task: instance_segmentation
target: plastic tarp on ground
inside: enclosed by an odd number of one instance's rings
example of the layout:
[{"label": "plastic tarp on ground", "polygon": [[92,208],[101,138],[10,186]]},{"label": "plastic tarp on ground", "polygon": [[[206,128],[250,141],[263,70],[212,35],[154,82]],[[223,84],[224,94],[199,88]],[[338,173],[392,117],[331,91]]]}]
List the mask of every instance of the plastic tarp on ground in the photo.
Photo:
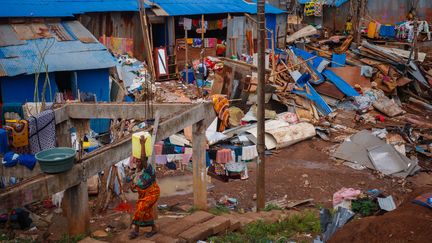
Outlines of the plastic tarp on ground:
[{"label": "plastic tarp on ground", "polygon": [[[277,120],[268,120],[265,124],[265,145],[268,150],[274,149],[278,149],[286,147],[315,136],[316,134],[315,128],[312,124],[304,122],[291,125],[285,121]],[[256,141],[257,133],[257,128],[255,127],[246,131],[251,135],[249,138],[253,137],[252,141]]]}]

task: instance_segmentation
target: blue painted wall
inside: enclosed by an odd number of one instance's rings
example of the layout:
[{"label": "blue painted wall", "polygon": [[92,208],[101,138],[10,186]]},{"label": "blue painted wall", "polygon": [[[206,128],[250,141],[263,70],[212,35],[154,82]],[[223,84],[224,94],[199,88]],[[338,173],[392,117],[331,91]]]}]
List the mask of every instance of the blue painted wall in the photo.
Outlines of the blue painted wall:
[{"label": "blue painted wall", "polygon": [[[88,92],[96,94],[97,101],[102,101],[109,102],[110,97],[109,76],[109,69],[97,69],[95,70],[85,70],[77,71],[77,85],[80,92]],[[109,131],[110,123],[110,119],[95,119],[90,122],[91,129],[97,133],[104,133]]]},{"label": "blue painted wall", "polygon": [[[13,77],[4,77],[0,78],[1,91],[3,103],[22,102],[22,103],[34,101],[34,75],[20,75]],[[110,97],[109,76],[109,69],[96,69],[94,70],[88,70],[76,71],[77,77],[77,88],[82,92],[88,92],[96,94],[97,100],[100,101],[104,101],[108,102]],[[109,131],[110,123],[110,119],[95,119],[90,122],[91,129],[98,133],[103,133]],[[55,80],[54,72],[49,74],[53,97],[58,90]],[[41,74],[39,81],[39,91],[42,91],[45,75]],[[49,96],[49,92],[47,89],[46,96],[46,100],[49,102],[53,101]]]},{"label": "blue painted wall", "polygon": [[[276,15],[274,14],[267,14],[265,15],[266,21],[266,28],[267,28],[273,31],[274,35],[275,44],[276,42],[277,44],[276,39],[277,30],[276,25]],[[268,45],[270,49],[271,47],[272,49],[271,45],[271,32],[270,34],[267,30],[269,41]]]},{"label": "blue painted wall", "polygon": [[[2,99],[3,103],[20,102],[24,103],[27,102],[34,102],[35,75],[18,75],[20,76],[8,77],[1,77],[0,82],[2,95]],[[57,91],[57,86],[55,82],[55,78],[53,73],[49,73],[51,88],[53,97],[50,97],[50,93],[48,87],[45,95],[46,101],[50,102],[54,100],[54,95]],[[38,87],[39,85],[39,98],[41,101],[43,87],[45,80],[45,74],[41,74],[39,78]]]}]

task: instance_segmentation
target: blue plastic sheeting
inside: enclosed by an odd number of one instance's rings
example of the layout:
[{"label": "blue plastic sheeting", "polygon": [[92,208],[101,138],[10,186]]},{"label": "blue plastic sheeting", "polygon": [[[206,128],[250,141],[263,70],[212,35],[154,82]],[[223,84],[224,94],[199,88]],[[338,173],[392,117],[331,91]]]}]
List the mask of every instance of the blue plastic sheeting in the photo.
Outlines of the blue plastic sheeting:
[{"label": "blue plastic sheeting", "polygon": [[[319,66],[320,66],[322,62],[327,61],[323,58],[318,56],[316,56],[306,51],[293,47],[291,47],[291,50],[293,50],[294,54],[301,57],[305,60],[309,59],[313,57],[314,57],[314,59],[310,61],[306,62],[309,66],[320,79],[312,82],[314,83],[312,84],[320,84],[325,81],[325,80],[324,76],[320,73],[318,72]],[[311,79],[310,82],[312,81]]]},{"label": "blue plastic sheeting", "polygon": [[[77,14],[82,14],[88,12],[107,12],[130,11],[138,11],[138,4],[136,0],[0,0],[0,17],[72,17]],[[151,8],[146,3],[145,8]]]},{"label": "blue plastic sheeting", "polygon": [[[323,3],[326,5],[335,6],[335,7],[339,7],[345,3],[349,1],[347,0],[327,0]],[[298,3],[303,4],[305,4],[311,2],[311,0],[298,0]]]},{"label": "blue plastic sheeting", "polygon": [[342,79],[338,76],[332,71],[328,69],[325,69],[322,74],[334,84],[339,89],[345,94],[348,96],[359,96],[359,94],[352,86],[347,83]]},{"label": "blue plastic sheeting", "polygon": [[292,92],[296,94],[301,95],[314,102],[319,112],[326,116],[332,112],[331,108],[325,101],[315,90],[311,85],[308,81],[303,89],[299,88],[295,88]]},{"label": "blue plastic sheeting", "polygon": [[[193,15],[206,14],[234,13],[243,13],[256,14],[257,10],[257,6],[256,3],[251,3],[240,0],[198,0],[153,0],[153,2],[157,4],[171,16]],[[266,4],[265,7],[266,14],[281,14],[286,12],[273,6],[269,4]]]},{"label": "blue plastic sheeting", "polygon": [[341,67],[345,66],[346,62],[346,54],[338,54],[334,53],[333,55],[332,53],[332,62],[331,66],[334,67]]},{"label": "blue plastic sheeting", "polygon": [[[347,83],[333,72],[331,70],[325,69],[322,73],[325,77],[326,78],[332,82],[335,86],[345,94],[348,96],[358,96],[359,94],[352,86]],[[304,60],[309,59],[316,56],[308,52],[297,48],[292,47],[290,48],[294,51],[295,55],[302,57]],[[313,68],[317,68],[322,61],[327,61],[327,60],[321,57],[317,57],[312,60]]]}]

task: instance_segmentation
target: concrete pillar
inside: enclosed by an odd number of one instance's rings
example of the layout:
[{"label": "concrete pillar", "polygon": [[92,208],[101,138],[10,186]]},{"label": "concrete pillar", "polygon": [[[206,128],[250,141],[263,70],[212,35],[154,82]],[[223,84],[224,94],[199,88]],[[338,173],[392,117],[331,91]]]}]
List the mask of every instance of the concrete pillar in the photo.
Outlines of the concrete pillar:
[{"label": "concrete pillar", "polygon": [[67,218],[68,222],[68,231],[70,235],[87,234],[89,230],[90,222],[90,215],[88,203],[88,190],[86,181],[82,181],[77,185],[70,188],[65,191],[64,197],[62,203],[64,212]]},{"label": "concrete pillar", "polygon": [[192,129],[193,138],[192,136],[193,156],[192,158],[193,162],[193,186],[194,202],[194,206],[199,209],[203,210],[207,209],[207,183],[206,160],[205,156],[206,152],[206,140],[205,133],[206,127],[203,120],[193,125]]}]

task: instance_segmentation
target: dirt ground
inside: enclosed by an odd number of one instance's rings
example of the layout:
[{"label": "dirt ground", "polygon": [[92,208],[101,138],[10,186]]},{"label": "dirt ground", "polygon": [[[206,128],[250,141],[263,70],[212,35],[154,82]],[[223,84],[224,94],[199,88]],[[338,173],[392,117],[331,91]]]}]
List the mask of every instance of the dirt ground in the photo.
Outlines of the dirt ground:
[{"label": "dirt ground", "polygon": [[432,191],[432,186],[426,186],[428,187],[418,188],[407,196],[405,202],[400,205],[397,209],[381,216],[373,216],[351,222],[347,224],[341,229],[335,233],[329,242],[331,243],[342,242],[360,243],[365,242],[419,242],[417,243],[424,242],[424,243],[431,242],[432,238],[432,210],[422,206],[410,202],[417,196]]},{"label": "dirt ground", "polygon": [[[333,193],[344,187],[350,187],[364,191],[370,189],[377,188],[394,197],[396,201],[402,199],[404,195],[412,190],[411,183],[406,183],[402,185],[399,180],[388,178],[381,178],[370,170],[358,171],[333,161],[325,151],[334,144],[316,138],[301,142],[290,147],[273,152],[273,155],[266,156],[266,200],[268,201],[282,198],[287,194],[287,200],[292,200],[313,199],[315,204],[324,206],[331,207],[332,197]],[[238,199],[239,207],[247,211],[254,207],[255,203],[253,196],[256,191],[256,168],[255,163],[248,163],[249,180],[236,180],[228,182],[222,182],[213,178],[212,179],[213,188],[209,189],[209,201],[217,200],[225,195]],[[160,199],[160,204],[166,204],[170,205],[179,204],[189,204],[193,203],[192,193],[187,195],[164,197]]]},{"label": "dirt ground", "polygon": [[[274,152],[272,155],[266,156],[266,201],[281,199],[286,195],[287,200],[294,200],[313,199],[313,207],[325,206],[332,207],[332,194],[343,187],[350,187],[364,191],[375,188],[381,190],[387,195],[392,195],[398,207],[402,204],[401,209],[407,208],[411,213],[417,211],[424,213],[411,217],[410,226],[406,228],[413,242],[423,242],[424,238],[415,238],[425,229],[432,238],[431,219],[431,211],[426,218],[428,211],[407,203],[401,204],[406,199],[415,194],[420,188],[428,185],[432,186],[432,175],[422,172],[405,180],[383,177],[368,169],[358,171],[336,162],[329,157],[328,152],[336,143],[326,142],[318,138],[314,138]],[[406,235],[397,233],[405,224],[406,215],[402,213],[398,214],[395,212],[386,214],[384,220],[379,217],[371,217],[355,221],[347,225],[336,237],[333,242],[388,242],[394,239],[404,239]],[[218,199],[225,195],[235,198],[239,201],[238,209],[249,211],[255,206],[254,196],[255,192],[256,167],[254,163],[248,163],[249,179],[245,180],[235,180],[224,182],[212,178],[208,191],[209,205],[214,205]],[[165,204],[169,207],[174,206],[191,206],[193,202],[193,195],[186,188],[176,188],[176,178],[181,178],[180,182],[190,187],[192,176],[191,172],[175,172],[174,174],[166,175],[159,179],[160,183],[170,186],[168,195],[183,194],[171,196],[162,196],[159,201],[159,205]],[[124,213],[109,210],[105,215],[93,215],[91,223],[92,232],[98,229],[105,230],[110,224],[119,220]],[[49,231],[57,236],[51,235],[50,239],[57,238],[66,232],[64,219],[58,219],[52,224]],[[383,231],[383,225],[399,224]],[[110,238],[115,237],[116,233],[111,234],[103,240],[110,241]],[[358,241],[354,240],[355,234],[360,237]],[[382,232],[390,238],[379,236]],[[190,177],[190,182],[181,181]],[[166,182],[161,181],[166,179],[173,180]],[[133,194],[128,194],[128,197],[133,198]],[[431,163],[422,161],[422,163],[430,164]],[[418,225],[413,226],[416,221]]]}]

